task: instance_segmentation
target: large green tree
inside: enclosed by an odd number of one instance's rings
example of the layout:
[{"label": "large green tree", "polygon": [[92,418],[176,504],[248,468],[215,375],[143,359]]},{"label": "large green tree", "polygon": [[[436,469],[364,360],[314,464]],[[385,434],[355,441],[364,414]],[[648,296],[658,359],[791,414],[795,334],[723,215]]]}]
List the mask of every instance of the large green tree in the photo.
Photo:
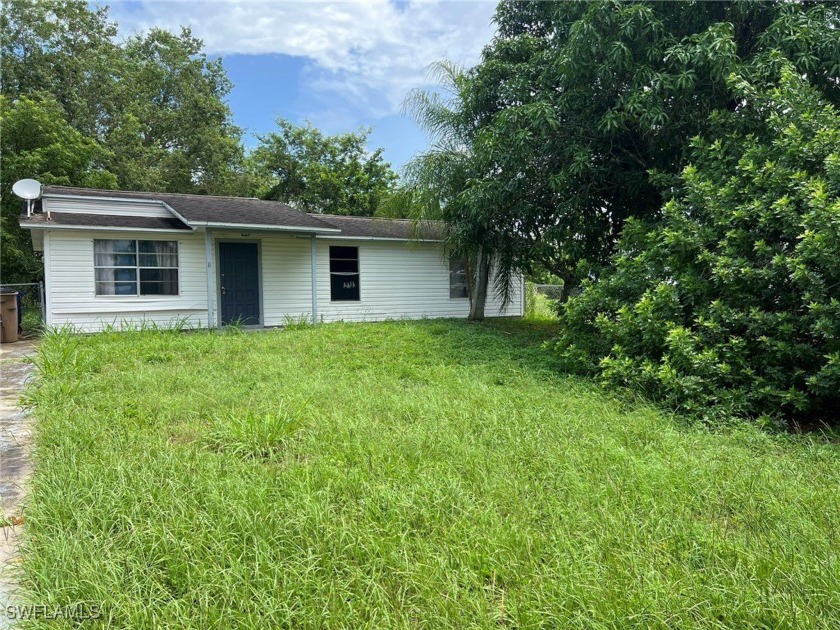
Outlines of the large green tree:
[{"label": "large green tree", "polygon": [[107,19],[108,8],[91,9],[90,3],[81,0],[9,0],[4,2],[0,14],[0,53],[2,57],[2,93],[9,98],[37,93],[48,93],[61,106],[65,120],[85,136],[98,139],[106,121],[115,115],[114,98],[120,66],[121,53],[116,41],[117,25]]},{"label": "large green tree", "polygon": [[836,423],[840,409],[840,112],[791,65],[780,60],[783,75],[778,87],[762,87],[736,75],[730,82],[730,92],[743,104],[733,112],[718,112],[710,118],[715,140],[695,138],[688,153],[691,164],[682,171],[676,196],[665,204],[662,222],[629,221],[610,266],[596,281],[585,281],[581,295],[571,298],[563,308],[561,332],[555,348],[565,369],[597,375],[606,383],[634,387],[680,411],[707,419],[736,416],[812,423],[816,421]]},{"label": "large green tree", "polygon": [[92,9],[85,0],[46,0],[42,2],[11,0],[3,5],[2,20],[3,94],[9,98],[48,92],[63,109],[63,118],[80,133],[103,146],[108,151],[108,168],[116,175],[119,188],[224,194],[249,192],[247,179],[243,185],[243,152],[240,129],[235,126],[226,100],[232,86],[219,59],[208,59],[201,43],[187,28],[176,34],[158,28],[117,42],[117,26],[108,19],[107,8]]},{"label": "large green tree", "polygon": [[277,131],[259,137],[259,143],[250,157],[254,172],[261,182],[261,197],[282,201],[304,211],[346,215],[373,216],[381,202],[389,195],[396,181],[396,175],[382,156],[382,148],[369,152],[366,147],[370,131],[365,129],[352,133],[328,135],[309,124],[300,126],[280,117]]},{"label": "large green tree", "polygon": [[12,101],[0,95],[0,152],[3,158],[0,191],[2,206],[0,217],[0,268],[3,282],[32,282],[42,276],[41,261],[32,249],[28,234],[19,227],[18,218],[24,203],[11,192],[12,183],[23,178],[36,178],[43,183],[112,188],[116,183],[116,177],[105,168],[110,156],[99,144],[72,127],[66,119],[63,107],[48,94],[34,97],[22,96]]},{"label": "large green tree", "polygon": [[226,100],[232,86],[220,59],[209,60],[203,51],[203,44],[184,28],[178,35],[162,29],[152,29],[146,33],[129,38],[121,47],[118,71],[119,79],[114,90],[114,119],[105,122],[102,141],[113,153],[111,170],[117,174],[120,186],[129,189],[216,194],[247,192],[239,189],[243,155],[240,129],[232,123],[232,114]]},{"label": "large green tree", "polygon": [[44,182],[80,186],[96,185],[121,189],[222,194],[253,194],[254,182],[245,171],[241,132],[234,124],[226,99],[231,88],[220,59],[208,60],[199,41],[186,29],[177,34],[158,29],[117,42],[117,26],[108,19],[107,8],[92,8],[85,0],[4,1],[0,18],[0,51],[2,58],[3,133],[2,206],[3,278],[8,282],[37,276],[38,261],[31,249],[28,234],[17,226],[18,202],[9,192],[12,182],[23,177],[38,177]]},{"label": "large green tree", "polygon": [[608,257],[628,217],[656,218],[687,158],[690,138],[708,133],[713,111],[736,111],[743,102],[726,82],[733,71],[747,77],[761,76],[774,52],[779,50],[828,102],[840,103],[840,5],[835,3],[689,2],[622,2],[615,0],[551,3],[504,0],[496,10],[497,33],[472,74],[472,93],[468,103],[473,120],[492,119],[480,129],[472,150],[483,177],[471,188],[478,207],[495,210],[491,221],[505,232],[498,255],[501,265],[528,269],[535,261],[571,282],[578,271],[588,272]]}]

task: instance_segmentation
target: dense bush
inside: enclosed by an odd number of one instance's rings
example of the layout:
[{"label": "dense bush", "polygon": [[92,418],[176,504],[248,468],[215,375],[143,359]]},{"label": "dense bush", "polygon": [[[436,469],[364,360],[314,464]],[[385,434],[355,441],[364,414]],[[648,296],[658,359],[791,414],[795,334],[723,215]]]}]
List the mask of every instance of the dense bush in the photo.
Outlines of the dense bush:
[{"label": "dense bush", "polygon": [[677,410],[710,420],[733,416],[794,422],[835,421],[840,415],[840,115],[788,67],[783,67],[777,88],[759,89],[743,80],[731,79],[742,99],[735,112],[718,115],[719,134],[713,142],[695,139],[691,164],[681,175],[681,189],[664,208],[662,221],[653,226],[630,221],[610,267],[562,307],[563,332],[553,345],[566,369],[599,375],[606,384],[629,386],[661,400]]}]

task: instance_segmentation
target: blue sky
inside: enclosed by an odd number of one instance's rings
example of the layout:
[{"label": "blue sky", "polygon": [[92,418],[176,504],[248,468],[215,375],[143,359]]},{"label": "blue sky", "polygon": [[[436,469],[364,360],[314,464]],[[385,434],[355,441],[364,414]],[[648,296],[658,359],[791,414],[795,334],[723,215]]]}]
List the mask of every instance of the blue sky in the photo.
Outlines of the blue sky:
[{"label": "blue sky", "polygon": [[426,137],[399,111],[406,93],[413,88],[427,86],[426,71],[430,63],[444,58],[469,66],[478,61],[481,49],[491,39],[494,2],[395,2],[388,0],[365,2],[271,2],[248,0],[222,0],[199,2],[185,0],[164,2],[111,2],[110,17],[118,23],[123,36],[157,26],[174,30],[187,25],[205,42],[205,50],[212,56],[221,56],[234,87],[229,99],[236,123],[247,130],[246,144],[254,145],[253,134],[271,131],[278,115],[299,123],[308,120],[329,134],[371,127],[370,148],[384,147],[386,157],[397,169],[426,145]]}]

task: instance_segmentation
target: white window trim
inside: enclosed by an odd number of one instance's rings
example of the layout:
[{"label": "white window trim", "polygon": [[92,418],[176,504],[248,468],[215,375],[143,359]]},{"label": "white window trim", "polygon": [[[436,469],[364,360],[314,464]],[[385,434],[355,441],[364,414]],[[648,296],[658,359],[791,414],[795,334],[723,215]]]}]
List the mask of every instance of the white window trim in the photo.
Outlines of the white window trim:
[{"label": "white window trim", "polygon": [[[135,266],[119,266],[97,265],[96,258],[95,243],[93,247],[94,279],[94,297],[98,300],[117,299],[121,300],[128,299],[158,300],[175,298],[181,296],[182,288],[181,268],[180,266],[181,258],[180,254],[181,244],[180,240],[166,239],[136,238],[98,239],[92,239],[92,243],[97,240],[133,240],[135,244]],[[103,294],[97,293],[96,269],[134,269],[136,273],[136,292],[132,294]],[[176,267],[140,267],[139,262],[139,241],[166,242],[174,242],[176,246],[176,254],[178,263]],[[177,274],[178,293],[174,294],[140,294],[140,269],[175,269]]]}]

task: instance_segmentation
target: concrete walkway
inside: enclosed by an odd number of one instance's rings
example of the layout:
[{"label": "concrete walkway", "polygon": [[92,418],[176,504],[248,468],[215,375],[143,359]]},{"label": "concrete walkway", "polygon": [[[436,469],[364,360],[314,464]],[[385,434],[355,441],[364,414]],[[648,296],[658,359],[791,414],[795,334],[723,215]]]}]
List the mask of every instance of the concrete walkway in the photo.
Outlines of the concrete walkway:
[{"label": "concrete walkway", "polygon": [[0,516],[2,520],[0,530],[0,628],[10,627],[5,607],[16,602],[14,572],[18,559],[18,548],[23,520],[21,510],[21,505],[30,471],[31,419],[28,412],[19,408],[19,398],[27,382],[34,371],[34,366],[26,360],[37,350],[37,340],[22,340],[16,343],[0,345]]}]

